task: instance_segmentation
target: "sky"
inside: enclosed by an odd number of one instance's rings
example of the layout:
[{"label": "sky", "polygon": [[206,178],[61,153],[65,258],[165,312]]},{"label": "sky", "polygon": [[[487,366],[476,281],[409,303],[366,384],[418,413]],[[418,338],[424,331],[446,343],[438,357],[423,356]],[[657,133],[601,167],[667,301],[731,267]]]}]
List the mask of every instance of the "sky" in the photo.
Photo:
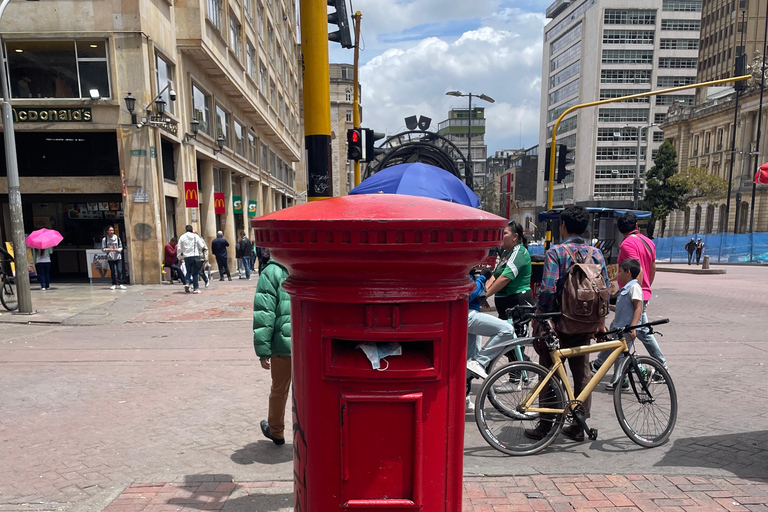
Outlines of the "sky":
[{"label": "sky", "polygon": [[[363,126],[392,135],[406,130],[404,118],[413,115],[432,118],[431,131],[435,131],[439,122],[446,120],[449,108],[467,108],[469,98],[445,96],[445,92],[458,90],[464,93],[485,94],[496,101],[492,104],[473,99],[473,106],[486,106],[486,141],[489,157],[497,150],[530,147],[538,143],[543,28],[547,21],[543,13],[553,0],[351,0],[350,14],[357,10],[362,12],[360,67],[360,81],[362,90]],[[330,63],[353,63],[353,50],[345,50],[335,43],[330,44]]]}]

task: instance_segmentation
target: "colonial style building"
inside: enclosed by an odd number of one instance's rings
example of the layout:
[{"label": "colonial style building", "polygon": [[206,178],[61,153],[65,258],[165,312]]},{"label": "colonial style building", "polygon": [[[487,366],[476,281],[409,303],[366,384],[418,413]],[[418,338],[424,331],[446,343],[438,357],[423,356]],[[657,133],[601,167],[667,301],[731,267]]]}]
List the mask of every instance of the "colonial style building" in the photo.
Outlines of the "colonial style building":
[{"label": "colonial style building", "polygon": [[[333,196],[347,195],[354,186],[353,162],[347,160],[347,130],[353,128],[353,66],[348,64],[330,64],[330,85],[332,148]],[[362,124],[362,107],[360,107],[360,121]],[[359,105],[362,101],[362,96],[358,94]]]},{"label": "colonial style building", "polygon": [[[293,0],[141,0],[115,3],[90,0],[59,0],[55,2],[11,2],[2,21],[14,112],[25,231],[47,226],[62,232],[64,240],[54,253],[52,272],[64,278],[90,277],[94,271],[88,256],[101,239],[107,224],[116,224],[125,245],[126,268],[132,283],[158,283],[164,244],[190,224],[210,243],[220,229],[232,245],[239,230],[249,231],[249,218],[291,205],[297,196],[293,166],[300,158],[301,138],[299,116],[296,10]],[[0,239],[9,242],[11,234],[6,180],[0,180]],[[5,176],[4,159],[0,171]]]}]

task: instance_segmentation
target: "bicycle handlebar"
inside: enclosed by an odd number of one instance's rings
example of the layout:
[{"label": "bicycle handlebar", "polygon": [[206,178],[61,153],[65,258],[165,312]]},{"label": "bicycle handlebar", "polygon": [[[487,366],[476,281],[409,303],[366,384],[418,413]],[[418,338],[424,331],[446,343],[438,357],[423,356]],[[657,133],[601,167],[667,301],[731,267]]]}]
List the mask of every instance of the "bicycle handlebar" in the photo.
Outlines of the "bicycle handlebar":
[{"label": "bicycle handlebar", "polygon": [[594,336],[599,337],[605,337],[613,335],[622,334],[638,328],[651,327],[655,325],[659,325],[669,323],[669,318],[663,319],[635,325],[629,325],[621,328],[615,329],[609,331],[598,333]]}]

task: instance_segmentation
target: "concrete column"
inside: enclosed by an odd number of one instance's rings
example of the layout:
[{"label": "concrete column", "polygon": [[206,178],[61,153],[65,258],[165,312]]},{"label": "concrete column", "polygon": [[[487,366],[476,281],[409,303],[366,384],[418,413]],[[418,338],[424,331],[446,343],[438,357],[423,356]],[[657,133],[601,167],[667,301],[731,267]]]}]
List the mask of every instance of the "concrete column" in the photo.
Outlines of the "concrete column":
[{"label": "concrete column", "polygon": [[209,160],[200,160],[200,177],[201,183],[197,184],[200,190],[200,198],[201,202],[198,214],[200,227],[199,234],[202,236],[209,248],[209,262],[215,266],[215,259],[210,250],[212,241],[216,236],[216,224],[214,204],[214,188],[213,163]]},{"label": "concrete column", "polygon": [[[257,206],[256,217],[260,216],[259,209],[261,207],[260,192],[261,186],[259,182],[255,181],[249,181],[249,197],[254,199],[251,199],[257,201]],[[246,217],[247,231],[249,239],[253,240],[253,231],[250,225],[250,217]]]},{"label": "concrete column", "polygon": [[236,190],[233,191],[232,182],[233,172],[229,170],[221,170],[222,189],[225,195],[226,212],[223,218],[222,229],[225,239],[229,242],[230,246],[228,252],[228,265],[231,272],[236,272],[235,243],[236,245],[235,222],[233,200],[233,196],[238,194]]},{"label": "concrete column", "polygon": [[[247,177],[243,176],[239,179],[240,188],[240,192],[242,197],[243,205],[243,229],[250,240],[250,231],[248,223],[248,204],[250,196],[249,181]],[[239,231],[237,234],[239,238]]]}]

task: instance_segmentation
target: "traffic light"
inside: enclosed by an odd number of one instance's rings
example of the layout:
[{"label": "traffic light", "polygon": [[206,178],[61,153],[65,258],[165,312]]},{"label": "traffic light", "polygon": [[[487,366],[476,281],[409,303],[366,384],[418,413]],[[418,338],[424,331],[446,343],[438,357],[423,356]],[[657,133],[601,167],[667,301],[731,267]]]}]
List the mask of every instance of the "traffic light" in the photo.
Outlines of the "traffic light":
[{"label": "traffic light", "polygon": [[348,129],[347,136],[348,149],[347,156],[348,160],[358,161],[363,159],[364,155],[363,134],[363,129],[359,128]]},{"label": "traffic light", "polygon": [[544,171],[545,181],[549,181],[551,162],[551,146],[546,146],[545,159],[545,164]]},{"label": "traffic light", "polygon": [[381,148],[375,148],[374,145],[375,141],[379,140],[385,137],[385,133],[375,132],[374,130],[365,128],[364,131],[364,135],[363,139],[365,144],[365,152],[362,160],[365,162],[369,162],[375,159],[376,156],[385,152],[385,150]]},{"label": "traffic light", "polygon": [[349,23],[346,6],[346,0],[327,0],[327,4],[335,8],[336,11],[328,14],[328,23],[337,26],[339,30],[329,33],[328,38],[331,41],[340,43],[343,48],[352,49],[353,45],[350,33]]},{"label": "traffic light", "polygon": [[556,179],[557,183],[562,183],[565,179],[567,175],[574,171],[569,170],[565,167],[574,163],[574,159],[575,153],[574,149],[570,149],[564,144],[558,144],[557,146]]}]

